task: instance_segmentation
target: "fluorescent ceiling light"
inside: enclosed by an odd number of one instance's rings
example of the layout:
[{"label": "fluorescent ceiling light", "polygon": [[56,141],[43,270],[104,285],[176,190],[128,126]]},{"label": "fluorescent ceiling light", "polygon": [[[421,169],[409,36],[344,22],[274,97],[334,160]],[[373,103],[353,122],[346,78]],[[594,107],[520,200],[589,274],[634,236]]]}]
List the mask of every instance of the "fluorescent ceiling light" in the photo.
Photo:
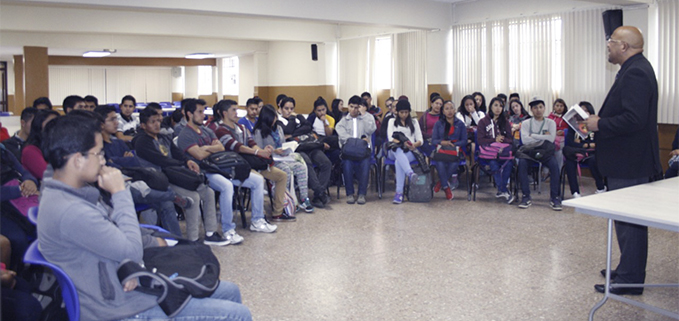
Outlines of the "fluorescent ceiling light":
[{"label": "fluorescent ceiling light", "polygon": [[214,56],[214,54],[206,53],[194,53],[192,54],[186,55],[185,58],[190,59],[198,59],[213,58]]},{"label": "fluorescent ceiling light", "polygon": [[83,54],[83,57],[105,57],[111,55],[111,53],[113,53],[117,51],[115,50],[111,50],[105,49],[101,51],[88,51]]}]

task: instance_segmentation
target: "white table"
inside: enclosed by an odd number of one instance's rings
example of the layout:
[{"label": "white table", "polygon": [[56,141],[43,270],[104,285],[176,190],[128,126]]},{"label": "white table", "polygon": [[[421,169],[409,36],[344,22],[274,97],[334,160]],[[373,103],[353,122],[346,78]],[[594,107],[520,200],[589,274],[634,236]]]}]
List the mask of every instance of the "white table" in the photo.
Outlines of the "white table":
[{"label": "white table", "polygon": [[[603,299],[594,306],[590,312],[589,320],[593,319],[594,314],[609,298],[646,309],[672,318],[679,319],[679,313],[670,311],[629,299],[625,297],[609,293],[610,281],[613,221],[620,221],[677,232],[679,232],[679,177],[668,179],[585,197],[564,201],[563,205],[575,207],[576,212],[601,217],[608,219],[607,258],[605,292]],[[628,287],[679,287],[679,284],[614,284],[613,287],[623,288]]]}]

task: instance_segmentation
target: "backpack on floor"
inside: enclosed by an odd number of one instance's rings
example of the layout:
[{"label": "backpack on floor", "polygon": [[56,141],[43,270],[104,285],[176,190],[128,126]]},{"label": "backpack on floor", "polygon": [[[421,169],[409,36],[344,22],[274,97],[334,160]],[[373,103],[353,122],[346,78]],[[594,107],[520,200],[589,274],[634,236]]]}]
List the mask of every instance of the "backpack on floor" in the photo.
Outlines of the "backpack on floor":
[{"label": "backpack on floor", "polygon": [[139,286],[134,290],[157,296],[159,305],[168,317],[172,318],[182,310],[192,297],[203,298],[212,295],[219,285],[220,264],[209,246],[196,242],[180,239],[179,243],[171,247],[153,247],[144,249],[143,265],[128,259],[120,263],[117,272],[121,285],[133,278],[139,278]]},{"label": "backpack on floor", "polygon": [[433,183],[431,175],[431,172],[425,173],[418,167],[413,169],[418,176],[418,180],[409,180],[408,185],[407,195],[408,201],[413,202],[429,202],[433,197]]}]

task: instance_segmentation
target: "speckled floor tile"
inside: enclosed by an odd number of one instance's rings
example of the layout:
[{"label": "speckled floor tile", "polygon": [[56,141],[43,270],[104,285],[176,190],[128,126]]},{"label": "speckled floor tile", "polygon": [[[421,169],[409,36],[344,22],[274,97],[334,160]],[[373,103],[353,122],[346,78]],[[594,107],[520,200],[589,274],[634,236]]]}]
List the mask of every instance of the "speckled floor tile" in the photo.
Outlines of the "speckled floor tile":
[{"label": "speckled floor tile", "polygon": [[[278,232],[271,234],[253,233],[239,226],[237,230],[246,240],[241,245],[213,248],[222,265],[221,277],[241,286],[244,302],[251,310],[256,320],[586,320],[590,309],[603,296],[593,290],[593,285],[604,281],[598,271],[605,267],[606,220],[576,213],[569,207],[557,213],[548,208],[548,187],[544,184],[542,194],[533,193],[534,205],[526,210],[517,209],[517,203],[508,205],[494,197],[494,187],[483,183],[474,202],[468,202],[464,190],[455,190],[456,200],[447,201],[441,192],[428,204],[406,202],[400,205],[392,205],[393,185],[390,181],[382,200],[370,189],[367,205],[349,205],[344,202],[344,190],[340,200],[336,199],[335,188],[331,188],[333,199],[329,209],[318,209],[312,214],[298,214],[297,223],[278,223]],[[679,283],[679,234],[650,228],[649,235],[648,282]],[[608,301],[596,314],[596,320],[669,320],[663,316],[621,303]],[[651,289],[635,299],[679,312],[679,289]],[[590,195],[594,190],[593,181],[583,178],[583,192]],[[619,254],[614,237],[613,264],[617,264]]]}]

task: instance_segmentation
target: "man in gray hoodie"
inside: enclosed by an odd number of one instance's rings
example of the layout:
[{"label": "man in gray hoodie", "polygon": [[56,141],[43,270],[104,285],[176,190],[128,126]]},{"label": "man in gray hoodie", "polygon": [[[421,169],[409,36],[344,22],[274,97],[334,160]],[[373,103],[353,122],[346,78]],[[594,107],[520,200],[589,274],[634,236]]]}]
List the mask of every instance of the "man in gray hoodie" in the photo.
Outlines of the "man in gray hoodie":
[{"label": "man in gray hoodie", "polygon": [[[81,320],[103,320],[122,319],[134,316],[142,318],[167,318],[156,302],[157,297],[135,291],[137,279],[121,284],[116,275],[116,270],[120,262],[127,259],[142,263],[143,248],[155,244],[144,244],[130,192],[126,189],[122,175],[119,170],[104,166],[103,142],[99,125],[95,120],[80,116],[65,116],[46,128],[44,155],[54,169],[53,178],[44,180],[38,220],[38,233],[39,249],[47,260],[63,269],[71,278],[79,294]],[[183,320],[199,316],[212,320],[251,320],[249,310],[241,304],[240,293],[236,285],[222,280],[216,292],[209,298],[191,300],[177,316],[175,320]],[[99,191],[90,184],[96,183],[111,195],[109,204],[103,201]]]}]

